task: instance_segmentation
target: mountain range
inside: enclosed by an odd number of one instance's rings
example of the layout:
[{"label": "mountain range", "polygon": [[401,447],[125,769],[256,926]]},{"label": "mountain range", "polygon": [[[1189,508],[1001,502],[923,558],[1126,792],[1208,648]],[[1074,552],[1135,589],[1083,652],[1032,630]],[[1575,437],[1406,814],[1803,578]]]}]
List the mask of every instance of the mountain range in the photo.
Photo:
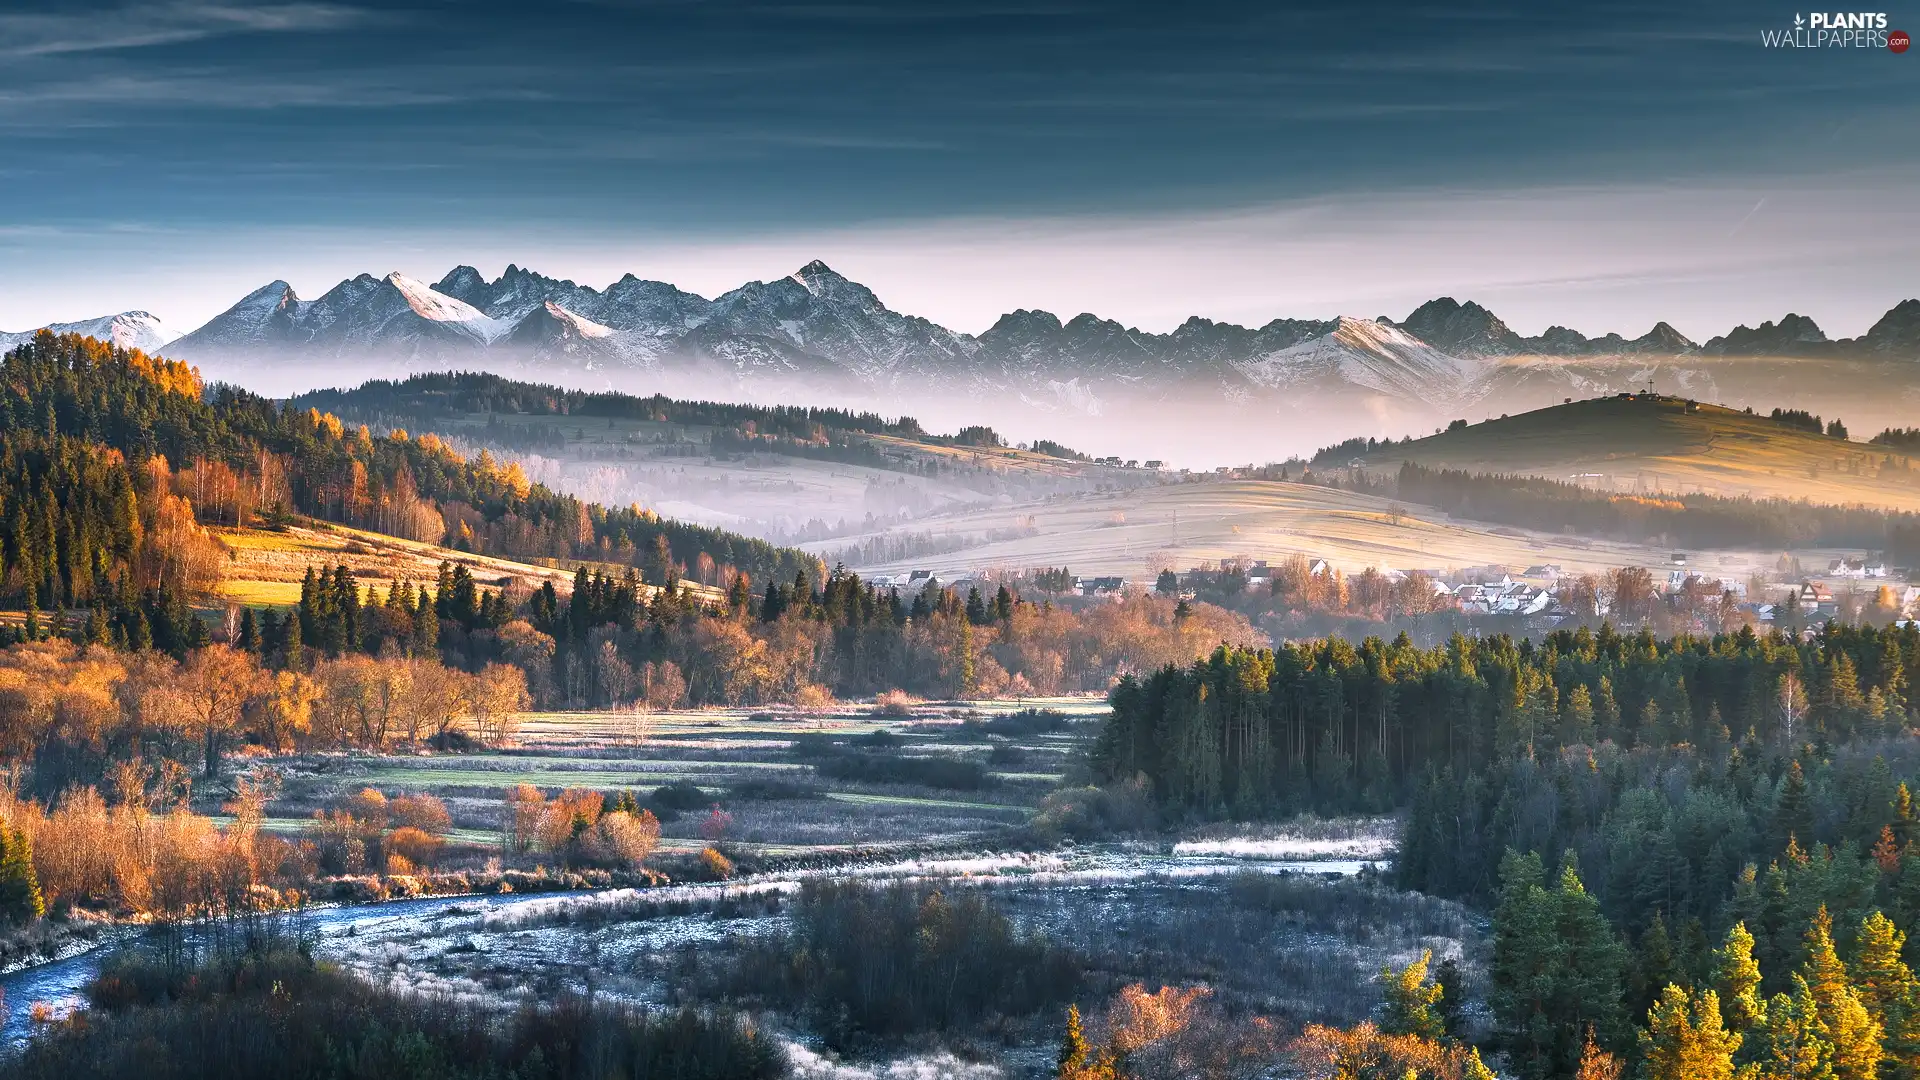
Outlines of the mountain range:
[{"label": "mountain range", "polygon": [[[153,353],[158,352],[181,336],[150,313],[136,310],[84,321],[50,324],[41,328],[60,334],[75,333],[112,343],[117,346]],[[0,331],[0,352],[10,349],[33,336],[37,330],[18,332]]]},{"label": "mountain range", "polygon": [[694,375],[762,389],[790,383],[892,393],[921,389],[1010,392],[1036,405],[1081,407],[1117,395],[1202,391],[1234,398],[1301,397],[1303,392],[1383,397],[1444,408],[1524,387],[1534,396],[1641,384],[1649,374],[1670,373],[1678,389],[1725,380],[1730,358],[1920,361],[1920,299],[1901,302],[1858,339],[1829,340],[1810,317],[1793,314],[1695,344],[1664,321],[1634,339],[1611,333],[1594,339],[1558,325],[1534,337],[1521,336],[1483,306],[1442,296],[1401,318],[1277,319],[1254,328],[1192,317],[1167,334],[1149,333],[1085,313],[1064,322],[1049,311],[1017,309],[974,336],[887,308],[871,290],[815,260],[785,278],[749,283],[712,299],[629,274],[601,290],[511,266],[492,282],[471,266],[459,266],[432,285],[397,273],[349,278],[314,300],[304,300],[283,280],[260,287],[200,328],[176,339],[142,311],[61,327],[232,369],[362,359],[420,367],[463,367],[519,374]]}]

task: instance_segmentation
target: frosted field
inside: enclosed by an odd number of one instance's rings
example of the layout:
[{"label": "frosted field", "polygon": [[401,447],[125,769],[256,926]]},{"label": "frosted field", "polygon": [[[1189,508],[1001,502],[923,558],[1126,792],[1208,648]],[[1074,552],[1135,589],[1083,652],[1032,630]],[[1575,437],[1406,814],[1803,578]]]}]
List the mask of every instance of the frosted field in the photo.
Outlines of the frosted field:
[{"label": "frosted field", "polygon": [[[285,776],[267,826],[292,833],[340,796],[370,786],[392,794],[425,791],[445,799],[457,827],[453,839],[471,844],[493,843],[498,836],[505,790],[528,783],[550,794],[568,788],[633,792],[644,804],[649,794],[670,783],[690,783],[732,815],[727,842],[750,854],[784,857],[878,847],[946,846],[1022,824],[1041,800],[1074,770],[1107,707],[1098,697],[914,705],[910,716],[880,716],[864,704],[819,711],[729,709],[643,714],[627,712],[534,713],[522,717],[516,746],[509,750],[453,754],[308,756],[272,762]],[[802,743],[860,738],[882,730],[898,738],[891,755],[979,763],[987,776],[983,787],[958,789],[903,783],[869,783],[823,778]],[[1061,731],[1010,735],[991,733],[994,720],[1033,707],[1062,713],[1068,722]],[[704,811],[662,822],[664,850],[698,850]]]}]

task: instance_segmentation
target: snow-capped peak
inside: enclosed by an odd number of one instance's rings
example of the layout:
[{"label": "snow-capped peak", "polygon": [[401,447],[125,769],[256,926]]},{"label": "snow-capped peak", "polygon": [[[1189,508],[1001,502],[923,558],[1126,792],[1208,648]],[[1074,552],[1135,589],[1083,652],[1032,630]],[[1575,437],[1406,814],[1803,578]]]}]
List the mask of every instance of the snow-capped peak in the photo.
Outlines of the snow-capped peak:
[{"label": "snow-capped peak", "polygon": [[556,302],[546,301],[544,306],[548,315],[573,329],[576,333],[585,338],[605,338],[613,336],[615,330],[569,310]]},{"label": "snow-capped peak", "polygon": [[[109,342],[120,348],[153,352],[182,336],[149,312],[136,310],[89,320],[50,324],[43,328],[57,334],[73,333]],[[0,349],[10,348],[33,337],[38,329],[15,333],[0,332]]]},{"label": "snow-capped peak", "polygon": [[1428,400],[1446,399],[1458,393],[1476,374],[1478,365],[1435,349],[1414,336],[1379,321],[1342,316],[1329,333],[1268,354],[1252,357],[1235,365],[1254,382],[1271,387],[1285,387],[1328,376],[1383,393],[1412,396]]},{"label": "snow-capped peak", "polygon": [[470,333],[483,342],[491,343],[511,331],[512,324],[486,315],[469,304],[435,290],[426,283],[395,272],[388,274],[385,281],[397,290],[416,314],[434,322],[454,325]]}]

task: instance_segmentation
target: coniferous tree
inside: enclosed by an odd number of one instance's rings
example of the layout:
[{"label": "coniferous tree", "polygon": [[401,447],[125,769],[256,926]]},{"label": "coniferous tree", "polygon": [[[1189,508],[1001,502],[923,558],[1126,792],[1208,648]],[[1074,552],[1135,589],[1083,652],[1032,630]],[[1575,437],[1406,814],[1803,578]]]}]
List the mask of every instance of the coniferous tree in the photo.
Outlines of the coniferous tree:
[{"label": "coniferous tree", "polygon": [[1639,1034],[1643,1074],[1649,1080],[1733,1080],[1735,1054],[1742,1044],[1742,1036],[1724,1029],[1718,997],[1712,989],[1691,993],[1681,986],[1668,984],[1662,991],[1648,1015],[1646,1029]]},{"label": "coniferous tree", "polygon": [[1883,1054],[1881,1024],[1864,1007],[1835,948],[1831,934],[1831,920],[1824,905],[1818,911],[1806,935],[1807,960],[1800,973],[1810,991],[1820,1020],[1833,1049],[1834,1080],[1874,1080]]},{"label": "coniferous tree", "polygon": [[1761,972],[1753,954],[1754,941],[1744,922],[1737,922],[1730,928],[1720,949],[1715,952],[1712,978],[1727,1030],[1743,1036],[1765,1026],[1765,1001],[1760,996]]},{"label": "coniferous tree", "polygon": [[33,861],[31,840],[25,833],[0,824],[0,916],[16,924],[30,922],[45,915],[45,904]]},{"label": "coniferous tree", "polygon": [[1766,1080],[1836,1080],[1833,1043],[1807,980],[1798,973],[1792,976],[1792,992],[1776,994],[1767,1004],[1766,1048],[1757,1065],[1757,1073]]},{"label": "coniferous tree", "polygon": [[1389,1034],[1408,1035],[1435,1040],[1445,1037],[1446,1027],[1438,1008],[1443,992],[1442,987],[1428,975],[1432,956],[1431,950],[1423,950],[1421,956],[1397,971],[1390,967],[1383,969],[1381,976],[1385,989],[1381,1029]]},{"label": "coniferous tree", "polygon": [[1891,1076],[1905,1080],[1914,1076],[1920,1065],[1920,1012],[1916,1012],[1916,997],[1920,987],[1902,955],[1906,937],[1884,914],[1875,911],[1864,920],[1857,942],[1853,986],[1861,1004],[1884,1032],[1883,1048]]}]

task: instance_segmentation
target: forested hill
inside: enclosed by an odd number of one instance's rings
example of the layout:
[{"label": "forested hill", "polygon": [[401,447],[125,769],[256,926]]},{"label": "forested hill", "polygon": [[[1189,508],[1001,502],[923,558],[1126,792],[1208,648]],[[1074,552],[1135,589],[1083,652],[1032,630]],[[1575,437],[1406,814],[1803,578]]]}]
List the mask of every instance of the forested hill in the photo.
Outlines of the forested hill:
[{"label": "forested hill", "polygon": [[41,334],[0,357],[0,602],[63,606],[85,604],[101,590],[192,584],[184,547],[163,538],[195,522],[246,525],[295,513],[399,536],[519,559],[563,557],[610,561],[638,567],[652,582],[677,573],[724,585],[737,569],[760,581],[791,581],[796,573],[822,574],[818,559],[726,531],[665,520],[640,507],[617,509],[587,503],[528,481],[517,465],[499,463],[484,453],[467,460],[437,437],[396,431],[378,438],[316,408],[282,405],[232,386],[206,387],[192,368],[76,335]]},{"label": "forested hill", "polygon": [[859,413],[840,409],[677,400],[660,395],[641,397],[615,392],[589,392],[511,380],[494,374],[467,372],[420,373],[403,380],[372,380],[356,388],[316,390],[293,398],[290,405],[314,408],[376,426],[431,428],[451,417],[482,413],[648,421],[724,428],[802,439],[828,432],[850,432],[918,439],[929,437],[911,416],[890,420],[873,413]]}]

